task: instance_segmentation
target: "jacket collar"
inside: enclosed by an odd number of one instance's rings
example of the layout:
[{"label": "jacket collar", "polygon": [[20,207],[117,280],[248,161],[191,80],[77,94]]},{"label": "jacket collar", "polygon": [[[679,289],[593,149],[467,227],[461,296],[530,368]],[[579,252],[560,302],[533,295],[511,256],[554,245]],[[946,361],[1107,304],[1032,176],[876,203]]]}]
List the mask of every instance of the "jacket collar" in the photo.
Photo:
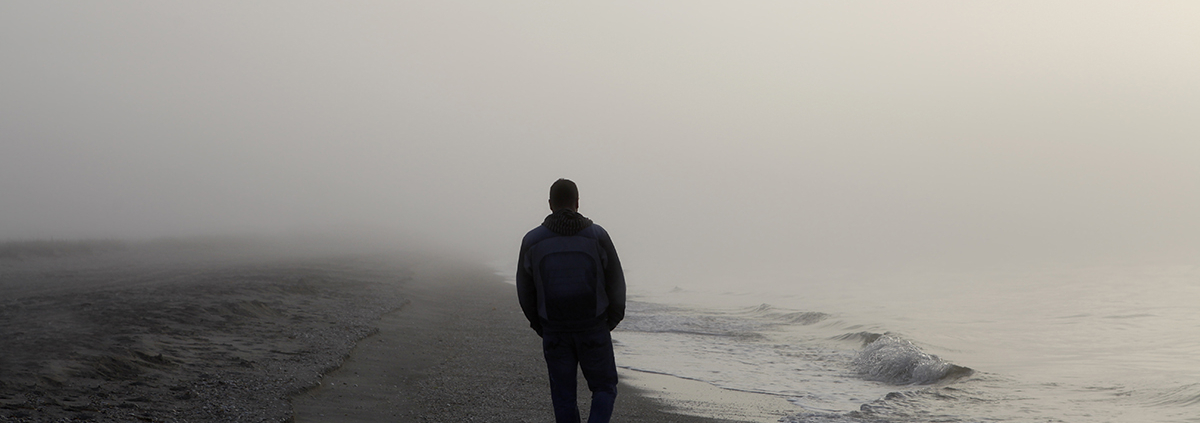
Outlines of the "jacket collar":
[{"label": "jacket collar", "polygon": [[575,211],[565,208],[556,210],[551,214],[546,217],[542,224],[556,234],[568,236],[573,235],[593,224],[592,220],[587,218]]}]

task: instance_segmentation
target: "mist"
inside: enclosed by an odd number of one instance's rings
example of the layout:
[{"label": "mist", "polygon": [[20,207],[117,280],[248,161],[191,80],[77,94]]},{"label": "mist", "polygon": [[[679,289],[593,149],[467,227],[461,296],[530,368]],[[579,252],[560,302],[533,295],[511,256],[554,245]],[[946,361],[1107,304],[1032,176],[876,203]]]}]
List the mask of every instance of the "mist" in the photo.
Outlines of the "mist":
[{"label": "mist", "polygon": [[549,184],[563,176],[580,185],[581,211],[611,232],[632,279],[758,277],[778,281],[814,269],[991,267],[1036,264],[1148,261],[1194,262],[1200,245],[1200,43],[1200,5],[1190,2],[753,2],[227,2],[37,2],[0,4],[0,240],[328,234],[421,240],[497,259],[515,260],[520,237],[544,218]]}]

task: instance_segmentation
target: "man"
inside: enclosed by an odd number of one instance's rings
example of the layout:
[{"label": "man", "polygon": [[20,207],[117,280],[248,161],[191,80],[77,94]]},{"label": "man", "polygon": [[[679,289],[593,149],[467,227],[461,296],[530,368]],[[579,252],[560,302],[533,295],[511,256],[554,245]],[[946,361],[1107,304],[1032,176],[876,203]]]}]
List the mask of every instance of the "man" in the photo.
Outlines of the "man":
[{"label": "man", "polygon": [[577,368],[581,369],[593,397],[588,423],[606,423],[610,420],[616,395],[617,376],[610,332],[624,317],[626,288],[620,261],[607,231],[578,213],[578,189],[574,182],[560,178],[551,186],[549,204],[552,212],[541,225],[525,234],[520,251],[516,280],[519,302],[531,326],[543,340],[543,351],[548,366],[555,417],[558,423],[579,423],[580,419],[576,398],[576,380]]}]

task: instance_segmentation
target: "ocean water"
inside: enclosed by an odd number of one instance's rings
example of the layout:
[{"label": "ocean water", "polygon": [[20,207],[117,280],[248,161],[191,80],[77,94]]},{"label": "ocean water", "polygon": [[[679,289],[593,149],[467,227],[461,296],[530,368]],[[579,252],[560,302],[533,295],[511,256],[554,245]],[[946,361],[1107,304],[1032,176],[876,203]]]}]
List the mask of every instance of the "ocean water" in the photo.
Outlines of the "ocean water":
[{"label": "ocean water", "polygon": [[866,276],[812,277],[770,284],[739,280],[721,284],[632,285],[627,318],[614,334],[619,365],[631,370],[659,373],[705,382],[721,388],[774,395],[793,406],[782,422],[1200,422],[1200,266],[1110,266],[1016,272],[918,273]]}]

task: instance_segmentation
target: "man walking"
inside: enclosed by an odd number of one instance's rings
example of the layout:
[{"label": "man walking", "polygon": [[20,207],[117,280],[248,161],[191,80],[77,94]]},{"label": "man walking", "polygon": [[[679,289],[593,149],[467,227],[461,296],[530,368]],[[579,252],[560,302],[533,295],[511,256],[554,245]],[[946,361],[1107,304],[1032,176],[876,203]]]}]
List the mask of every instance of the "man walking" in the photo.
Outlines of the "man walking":
[{"label": "man walking", "polygon": [[580,418],[576,397],[576,369],[581,369],[592,395],[589,423],[606,423],[610,420],[616,395],[617,376],[610,332],[624,317],[626,287],[620,262],[610,237],[604,229],[578,213],[578,190],[575,182],[561,178],[551,186],[549,200],[551,212],[540,226],[528,232],[522,241],[516,278],[519,302],[531,326],[543,340],[543,350],[548,368],[556,423],[579,423]]}]

